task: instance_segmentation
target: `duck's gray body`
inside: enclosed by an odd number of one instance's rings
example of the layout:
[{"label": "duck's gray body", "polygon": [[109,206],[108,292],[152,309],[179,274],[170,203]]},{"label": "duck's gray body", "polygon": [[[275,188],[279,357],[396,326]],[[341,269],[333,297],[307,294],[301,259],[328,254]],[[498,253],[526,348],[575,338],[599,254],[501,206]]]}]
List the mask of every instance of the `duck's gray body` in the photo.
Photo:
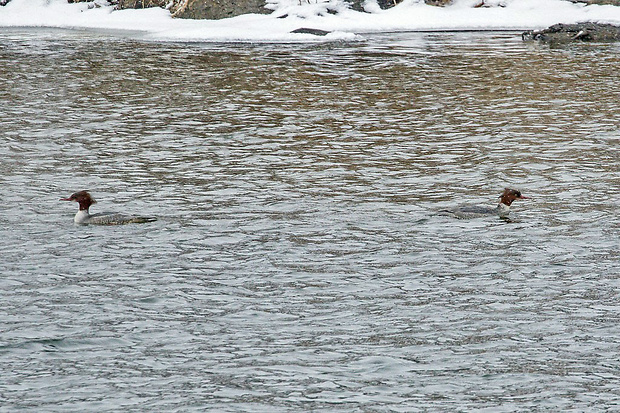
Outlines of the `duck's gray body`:
[{"label": "duck's gray body", "polygon": [[152,222],[158,220],[154,217],[136,216],[127,215],[119,213],[106,212],[89,215],[88,211],[78,211],[74,219],[74,223],[81,225],[120,225],[134,223],[141,223]]},{"label": "duck's gray body", "polygon": [[472,205],[470,206],[465,206],[458,208],[439,211],[443,214],[447,215],[451,215],[457,218],[462,219],[467,219],[476,218],[495,215],[504,218],[508,216],[510,211],[510,207],[504,204],[499,204],[496,208],[489,207]]}]

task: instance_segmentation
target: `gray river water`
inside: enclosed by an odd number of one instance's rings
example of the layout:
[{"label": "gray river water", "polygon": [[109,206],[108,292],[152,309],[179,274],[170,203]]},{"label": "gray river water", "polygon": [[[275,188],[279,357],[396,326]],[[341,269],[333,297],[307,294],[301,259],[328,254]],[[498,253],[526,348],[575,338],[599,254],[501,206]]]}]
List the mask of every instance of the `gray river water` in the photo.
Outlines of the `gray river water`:
[{"label": "gray river water", "polygon": [[[620,47],[616,45],[576,45],[559,48],[523,44],[518,33],[399,33],[366,35],[362,42],[310,44],[184,44],[147,42],[129,34],[13,29],[0,32],[0,411],[74,412],[219,411],[226,412],[327,411],[402,412],[429,411],[611,411],[620,409],[620,117]],[[112,227],[74,226],[75,204],[58,200],[85,188],[99,201],[90,212],[119,211],[158,216],[157,222]],[[503,187],[515,187],[533,199],[514,202],[510,221],[495,217],[461,220],[435,214],[442,208],[472,203],[494,206]]]}]

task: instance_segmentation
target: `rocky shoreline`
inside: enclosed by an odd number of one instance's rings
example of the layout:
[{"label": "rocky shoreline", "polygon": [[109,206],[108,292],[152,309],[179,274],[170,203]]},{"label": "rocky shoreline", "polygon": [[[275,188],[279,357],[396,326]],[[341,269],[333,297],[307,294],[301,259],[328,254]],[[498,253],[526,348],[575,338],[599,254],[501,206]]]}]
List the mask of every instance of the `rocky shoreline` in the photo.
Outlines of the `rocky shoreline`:
[{"label": "rocky shoreline", "polygon": [[[108,4],[114,5],[116,9],[138,9],[156,7],[169,9],[173,17],[192,19],[210,19],[214,20],[233,17],[245,14],[268,14],[272,12],[265,0],[108,0]],[[554,25],[547,29],[538,31],[531,31],[523,33],[523,39],[527,40],[549,42],[560,41],[564,42],[569,41],[619,41],[620,27],[609,25],[597,25],[593,23],[579,23],[579,25]],[[574,3],[620,6],[620,0],[564,0]],[[503,7],[502,0],[478,0],[474,7]],[[350,9],[362,12],[366,11],[364,7],[365,0],[344,0]],[[381,9],[390,9],[404,0],[375,0]],[[438,7],[450,5],[453,0],[424,0],[426,4]],[[92,0],[66,0],[70,3],[79,2],[87,2],[97,4]],[[7,4],[12,0],[0,0],[0,7]],[[300,4],[304,2],[310,3],[317,0],[299,0]],[[336,10],[327,10],[328,13],[337,13]],[[313,29],[303,28],[307,31]]]},{"label": "rocky shoreline", "polygon": [[[170,8],[169,9],[173,17],[195,19],[219,19],[232,17],[244,14],[267,14],[273,12],[266,5],[265,0],[146,0],[112,0],[117,9],[134,9],[152,7]],[[377,0],[377,3],[381,9],[390,9],[404,0]],[[349,5],[352,10],[364,12],[364,0],[345,0]],[[435,6],[444,6],[449,4],[453,0],[424,0],[427,4]],[[311,0],[300,0],[300,2],[306,2],[310,3]],[[88,0],[68,0],[71,1],[90,1]],[[484,5],[484,0],[479,2]]]},{"label": "rocky shoreline", "polygon": [[620,41],[620,26],[608,24],[602,24],[590,22],[573,24],[557,24],[543,30],[529,31],[522,33],[522,39],[525,41],[536,41],[546,43],[592,42],[613,42]]},{"label": "rocky shoreline", "polygon": [[[250,13],[265,14],[271,13],[270,9],[266,7],[266,0],[110,0],[116,4],[116,9],[131,9],[153,7],[169,8],[174,17],[197,19],[222,19]],[[565,0],[575,3],[610,5],[620,6],[620,0]],[[364,12],[364,6],[365,0],[344,0],[352,10]],[[502,7],[502,2],[495,0],[479,0],[473,7]],[[402,0],[376,0],[381,9],[389,9],[404,1]],[[439,7],[443,7],[451,4],[453,0],[423,0],[426,4]],[[300,4],[306,2],[310,3],[315,0],[299,0]],[[72,1],[93,1],[91,0],[68,0]]]},{"label": "rocky shoreline", "polygon": [[[268,14],[272,12],[267,6],[266,0],[108,0],[108,3],[113,5],[118,9],[138,9],[156,7],[169,9],[173,17],[192,19],[223,19],[245,14]],[[620,6],[620,0],[566,0],[574,3],[599,4]],[[352,10],[365,12],[364,6],[365,0],[344,0]],[[495,0],[480,0],[472,7],[502,7],[502,2]],[[381,9],[390,9],[404,0],[375,0]],[[426,4],[439,7],[450,5],[453,0],[424,0]],[[70,3],[85,2],[93,2],[93,0],[66,0]],[[0,7],[7,4],[12,0],[0,0]],[[314,0],[299,0],[300,4],[306,2],[310,3]]]}]

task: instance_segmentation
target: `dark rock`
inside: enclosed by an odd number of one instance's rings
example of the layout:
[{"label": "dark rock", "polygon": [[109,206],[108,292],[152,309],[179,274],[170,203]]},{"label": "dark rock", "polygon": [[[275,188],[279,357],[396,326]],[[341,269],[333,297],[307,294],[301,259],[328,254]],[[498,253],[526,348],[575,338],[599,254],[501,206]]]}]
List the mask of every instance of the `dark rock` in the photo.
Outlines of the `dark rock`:
[{"label": "dark rock", "polygon": [[267,14],[273,12],[265,8],[265,0],[186,0],[184,1],[174,1],[179,6],[170,9],[174,17],[194,19],[220,19],[234,17],[240,15],[253,13],[254,14]]},{"label": "dark rock", "polygon": [[388,9],[395,6],[397,3],[393,0],[377,0],[377,3],[381,9]]},{"label": "dark rock", "polygon": [[[376,0],[381,9],[388,9],[395,6],[404,0]],[[424,0],[425,4],[435,6],[443,7],[451,4],[454,0]],[[359,2],[359,0],[347,0],[348,2],[357,1]],[[355,10],[357,8],[351,7]]]},{"label": "dark rock", "polygon": [[570,24],[557,24],[543,30],[529,31],[522,33],[522,39],[525,41],[538,41],[548,43],[559,43],[576,42],[580,41],[585,42],[611,42],[620,41],[620,26],[608,24],[602,24],[589,22],[584,23]]},{"label": "dark rock", "polygon": [[425,3],[429,5],[437,6],[441,6],[442,7],[448,5],[452,3],[452,0],[425,0]]},{"label": "dark rock", "polygon": [[506,7],[506,3],[502,2],[498,3],[487,3],[486,0],[479,0],[479,2],[473,5],[473,8],[483,8],[502,7]]},{"label": "dark rock", "polygon": [[609,5],[620,6],[620,0],[568,0],[574,3],[584,3],[590,5],[590,4],[605,5]]},{"label": "dark rock", "polygon": [[118,0],[117,9],[131,9],[153,7],[159,7],[166,8],[170,3],[170,12],[175,17],[193,19],[222,19],[250,13],[267,14],[272,11],[265,9],[265,0],[173,0],[171,3],[170,0]]},{"label": "dark rock", "polygon": [[304,28],[299,28],[292,31],[291,32],[291,33],[310,34],[318,36],[324,36],[330,33],[330,31],[320,30],[322,29]]},{"label": "dark rock", "polygon": [[346,0],[347,4],[348,2],[348,7],[356,11],[363,12],[365,11],[363,5],[363,4],[365,0]]},{"label": "dark rock", "polygon": [[155,7],[165,7],[167,2],[166,0],[119,0],[116,5],[116,9],[137,9]]}]

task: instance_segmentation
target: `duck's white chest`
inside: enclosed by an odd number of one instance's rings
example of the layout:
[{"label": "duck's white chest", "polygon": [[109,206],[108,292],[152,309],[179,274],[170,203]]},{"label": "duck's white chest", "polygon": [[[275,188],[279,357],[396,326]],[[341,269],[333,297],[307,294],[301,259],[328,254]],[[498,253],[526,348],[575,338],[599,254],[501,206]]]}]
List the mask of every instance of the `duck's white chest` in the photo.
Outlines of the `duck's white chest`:
[{"label": "duck's white chest", "polygon": [[506,217],[508,216],[510,212],[510,208],[508,205],[501,203],[500,203],[497,208],[499,216],[502,217]]},{"label": "duck's white chest", "polygon": [[89,212],[86,210],[79,210],[76,214],[74,218],[74,222],[77,224],[83,224],[87,222],[90,216]]}]

